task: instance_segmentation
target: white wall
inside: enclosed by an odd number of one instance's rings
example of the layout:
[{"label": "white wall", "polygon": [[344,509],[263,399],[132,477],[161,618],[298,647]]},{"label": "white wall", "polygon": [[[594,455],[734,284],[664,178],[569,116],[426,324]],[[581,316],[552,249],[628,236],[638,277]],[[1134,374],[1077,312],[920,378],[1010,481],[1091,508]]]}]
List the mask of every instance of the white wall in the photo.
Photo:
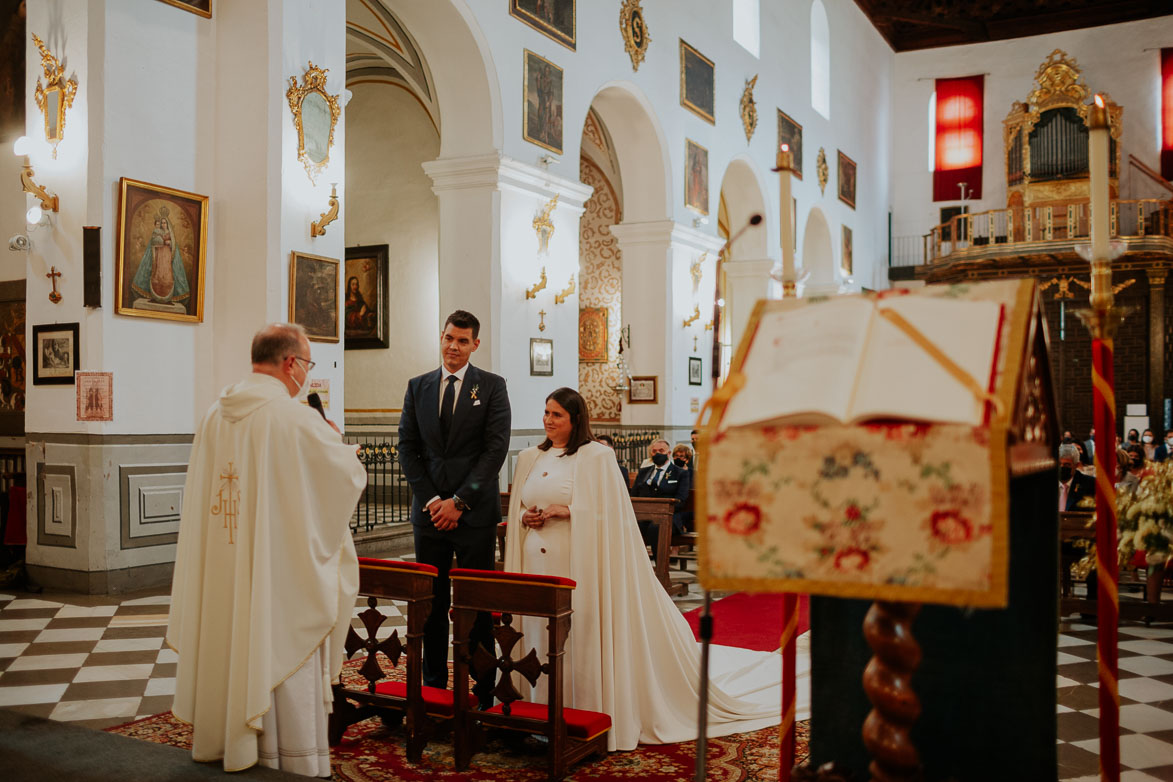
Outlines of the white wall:
[{"label": "white wall", "polygon": [[1126,164],[1130,153],[1159,171],[1160,127],[1159,48],[1173,41],[1173,23],[1168,16],[1155,19],[990,43],[897,54],[893,87],[893,115],[901,130],[893,136],[893,192],[893,236],[923,235],[939,222],[939,208],[960,202],[932,202],[932,179],[927,160],[928,136],[927,107],[936,79],[985,73],[983,158],[983,198],[970,202],[970,212],[1005,208],[1007,195],[1004,168],[1003,122],[1014,101],[1025,101],[1033,87],[1036,69],[1053,50],[1059,47],[1078,62],[1084,81],[1093,92],[1105,91],[1123,107],[1120,195],[1125,198],[1161,197],[1143,176],[1136,173]]},{"label": "white wall", "polygon": [[439,153],[439,137],[422,106],[407,91],[384,84],[355,84],[353,97],[346,108],[349,146],[345,196],[347,246],[389,244],[389,349],[351,350],[345,353],[348,388],[347,406],[352,409],[400,409],[408,379],[438,366],[440,322],[448,313],[440,313],[437,263],[438,203],[421,163],[435,159]]}]

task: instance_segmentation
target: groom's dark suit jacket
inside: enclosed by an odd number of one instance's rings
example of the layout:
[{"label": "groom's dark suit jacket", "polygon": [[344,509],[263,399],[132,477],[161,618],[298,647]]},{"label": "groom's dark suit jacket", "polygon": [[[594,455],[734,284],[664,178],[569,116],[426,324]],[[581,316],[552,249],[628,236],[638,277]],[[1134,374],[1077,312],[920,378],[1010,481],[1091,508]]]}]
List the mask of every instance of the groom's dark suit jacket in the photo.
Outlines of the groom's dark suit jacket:
[{"label": "groom's dark suit jacket", "polygon": [[504,378],[469,365],[459,391],[449,437],[443,441],[439,418],[441,375],[440,369],[416,377],[409,381],[399,425],[398,458],[412,491],[412,524],[430,526],[431,520],[423,505],[437,495],[442,499],[458,496],[471,507],[460,516],[459,526],[449,534],[457,534],[462,526],[480,527],[498,524],[501,520],[498,475],[507,453],[511,428],[511,414]]}]

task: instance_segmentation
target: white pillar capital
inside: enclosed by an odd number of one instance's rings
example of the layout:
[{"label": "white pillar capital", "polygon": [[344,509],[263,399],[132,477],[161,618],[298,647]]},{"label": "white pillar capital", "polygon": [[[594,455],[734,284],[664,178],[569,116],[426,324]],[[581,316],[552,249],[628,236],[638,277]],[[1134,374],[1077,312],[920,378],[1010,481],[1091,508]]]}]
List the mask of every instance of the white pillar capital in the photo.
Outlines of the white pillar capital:
[{"label": "white pillar capital", "polygon": [[558,210],[568,210],[574,216],[580,215],[593,190],[590,186],[555,175],[545,170],[496,153],[457,158],[442,158],[423,164],[424,170],[433,181],[433,192],[440,196],[446,191],[486,189],[491,190],[508,190],[531,194],[547,200],[557,195],[559,199]]}]

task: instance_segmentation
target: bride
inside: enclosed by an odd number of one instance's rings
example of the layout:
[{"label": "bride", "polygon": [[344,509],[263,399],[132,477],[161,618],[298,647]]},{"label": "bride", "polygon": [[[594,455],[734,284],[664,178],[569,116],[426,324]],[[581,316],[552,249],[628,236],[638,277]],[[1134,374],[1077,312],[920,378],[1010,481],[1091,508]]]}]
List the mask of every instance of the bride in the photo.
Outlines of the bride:
[{"label": "bride", "polygon": [[[564,667],[566,703],[570,707],[607,713],[612,719],[608,750],[631,750],[639,743],[672,743],[696,739],[701,650],[688,624],[653,574],[624,483],[614,467],[614,452],[591,437],[586,402],[574,389],[561,388],[548,395],[543,418],[546,441],[519,454],[509,510],[505,562],[507,571],[564,576],[577,581]],[[708,710],[708,736],[718,736],[758,729],[780,723],[780,655],[713,645],[710,660],[711,683]],[[526,641],[545,659],[544,620],[534,619],[523,625]],[[809,687],[800,688],[799,711],[809,709]],[[808,672],[800,659],[800,676]]]}]

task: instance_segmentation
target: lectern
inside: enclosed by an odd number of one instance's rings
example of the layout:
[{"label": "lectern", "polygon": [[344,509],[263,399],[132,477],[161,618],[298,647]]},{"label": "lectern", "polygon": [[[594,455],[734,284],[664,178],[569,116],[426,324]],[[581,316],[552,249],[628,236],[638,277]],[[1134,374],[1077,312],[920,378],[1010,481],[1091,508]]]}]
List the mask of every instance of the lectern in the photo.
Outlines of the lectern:
[{"label": "lectern", "polygon": [[928,287],[914,293],[758,303],[725,383],[714,396],[711,415],[700,433],[698,502],[699,578],[706,589],[811,593],[812,687],[810,755],[812,766],[834,761],[863,780],[1056,780],[1055,713],[1058,557],[1055,403],[1048,361],[1046,328],[1033,280]]}]

